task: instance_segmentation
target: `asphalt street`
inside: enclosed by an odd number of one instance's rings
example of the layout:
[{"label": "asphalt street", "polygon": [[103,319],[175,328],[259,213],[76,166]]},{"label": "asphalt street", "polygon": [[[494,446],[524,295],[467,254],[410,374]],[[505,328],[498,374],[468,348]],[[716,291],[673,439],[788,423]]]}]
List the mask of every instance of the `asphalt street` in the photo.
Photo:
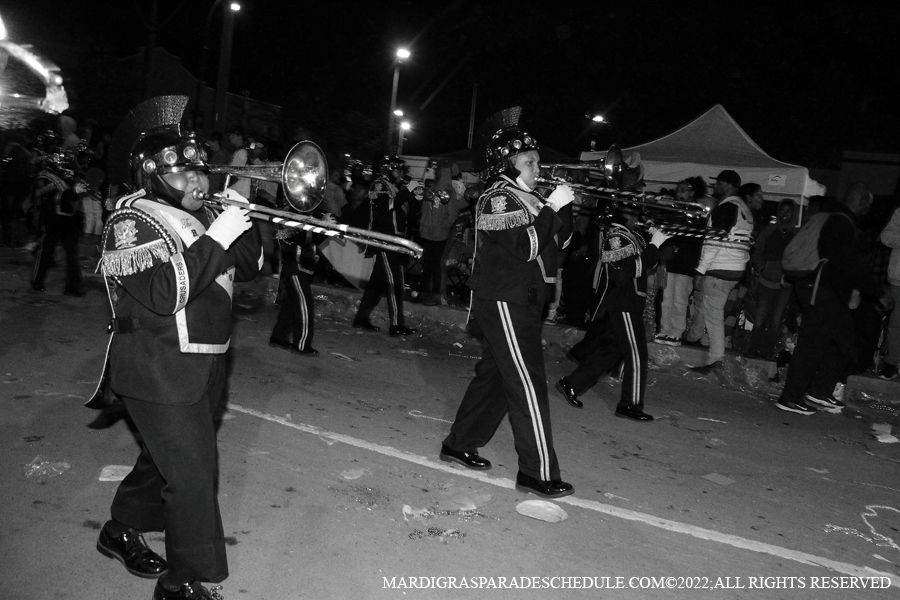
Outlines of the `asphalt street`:
[{"label": "asphalt street", "polygon": [[[761,375],[767,366],[735,362],[724,377],[698,377],[672,356],[655,350],[646,408],[657,420],[648,424],[612,418],[620,385],[606,379],[584,396],[584,410],[568,407],[551,384],[573,368],[563,355],[579,332],[560,327],[546,327],[546,357],[555,444],[565,479],[575,485],[575,495],[552,501],[567,517],[551,523],[516,512],[522,501],[537,499],[515,490],[516,452],[507,422],[481,452],[495,467],[479,473],[439,461],[437,455],[480,351],[478,342],[460,328],[462,309],[411,307],[409,322],[421,332],[406,339],[349,327],[359,293],[317,286],[316,358],[301,357],[267,346],[277,312],[272,302],[273,278],[262,278],[236,290],[228,409],[219,434],[221,475],[220,494],[231,573],[220,592],[228,599],[413,598],[662,598],[694,599],[897,598],[900,591],[900,446],[890,389],[856,393],[843,414],[792,415],[773,408],[777,386]],[[22,250],[0,250],[0,442],[3,446],[0,527],[0,598],[150,598],[153,582],[136,578],[93,548],[117,483],[101,480],[105,468],[131,465],[138,445],[122,413],[100,414],[81,406],[94,390],[108,339],[104,331],[109,312],[101,280],[89,277],[84,298],[62,296],[62,265],[53,268],[45,293],[29,287],[30,255]],[[164,536],[151,532],[148,543],[162,553]]]}]

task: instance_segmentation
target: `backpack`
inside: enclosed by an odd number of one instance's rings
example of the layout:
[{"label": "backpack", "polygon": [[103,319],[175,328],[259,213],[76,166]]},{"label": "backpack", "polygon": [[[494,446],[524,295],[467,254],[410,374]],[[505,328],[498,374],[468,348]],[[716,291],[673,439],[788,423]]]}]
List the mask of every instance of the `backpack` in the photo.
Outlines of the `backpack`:
[{"label": "backpack", "polygon": [[849,220],[851,219],[842,213],[834,213],[822,212],[812,216],[800,229],[785,248],[782,260],[782,265],[785,280],[792,283],[810,276],[820,268],[828,260],[819,256],[818,244],[822,227],[832,214],[840,214]]}]

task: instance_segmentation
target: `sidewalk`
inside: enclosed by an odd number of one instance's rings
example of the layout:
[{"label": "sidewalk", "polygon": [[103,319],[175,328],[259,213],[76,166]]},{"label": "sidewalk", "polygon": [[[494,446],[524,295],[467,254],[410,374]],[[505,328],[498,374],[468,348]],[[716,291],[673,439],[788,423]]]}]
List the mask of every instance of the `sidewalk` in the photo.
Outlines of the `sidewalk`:
[{"label": "sidewalk", "polygon": [[[747,359],[729,350],[726,356],[726,376],[718,380],[725,385],[741,389],[764,386],[769,395],[780,388],[779,382],[766,382],[766,386],[761,385],[763,377],[769,379],[779,375],[776,362],[757,359]],[[428,306],[406,301],[403,305],[407,322],[410,326],[424,328],[434,324],[441,324],[443,329],[464,334],[467,315],[467,306]],[[847,382],[847,389],[857,395],[900,408],[900,379],[884,380],[874,375],[852,375]],[[358,290],[322,284],[313,284],[312,289],[317,299],[324,297],[330,300],[329,306],[343,307],[337,311],[317,302],[316,316],[326,315],[335,318],[346,317],[348,322],[352,319],[362,293]],[[707,364],[706,350],[692,347],[675,347],[662,345],[650,342],[648,348],[650,362],[658,368],[684,368]],[[585,331],[570,326],[545,324],[543,328],[543,339],[549,345],[555,345],[566,351],[581,339]],[[387,322],[387,311],[383,302],[373,311],[373,321]],[[734,374],[742,381],[726,381]],[[780,378],[784,377],[783,369]]]}]

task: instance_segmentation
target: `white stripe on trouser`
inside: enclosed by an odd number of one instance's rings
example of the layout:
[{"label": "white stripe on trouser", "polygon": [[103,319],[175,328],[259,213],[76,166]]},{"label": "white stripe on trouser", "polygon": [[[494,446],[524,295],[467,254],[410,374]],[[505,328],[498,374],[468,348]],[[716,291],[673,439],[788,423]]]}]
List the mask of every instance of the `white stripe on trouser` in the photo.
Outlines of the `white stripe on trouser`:
[{"label": "white stripe on trouser", "polygon": [[306,347],[306,342],[308,338],[309,328],[309,317],[306,300],[301,286],[299,280],[298,276],[294,275],[291,280],[297,292],[300,302],[300,309],[302,317],[302,321],[303,325],[302,330],[302,334],[299,340],[295,340],[295,344],[299,350],[304,350]]},{"label": "white stripe on trouser", "polygon": [[632,379],[631,402],[635,406],[639,405],[640,399],[640,356],[635,335],[630,313],[622,313],[631,356],[632,368]]},{"label": "white stripe on trouser", "polygon": [[540,463],[540,479],[544,481],[551,481],[548,457],[549,453],[543,428],[543,424],[537,400],[537,396],[518,343],[507,303],[498,300],[497,304],[508,346],[514,364],[519,374],[527,403],[534,431],[536,446],[538,451]]},{"label": "white stripe on trouser", "polygon": [[391,324],[395,326],[399,324],[398,308],[393,274],[388,260],[386,252],[379,252],[379,258],[383,260],[388,287],[386,294],[387,300],[390,304],[390,310]]}]

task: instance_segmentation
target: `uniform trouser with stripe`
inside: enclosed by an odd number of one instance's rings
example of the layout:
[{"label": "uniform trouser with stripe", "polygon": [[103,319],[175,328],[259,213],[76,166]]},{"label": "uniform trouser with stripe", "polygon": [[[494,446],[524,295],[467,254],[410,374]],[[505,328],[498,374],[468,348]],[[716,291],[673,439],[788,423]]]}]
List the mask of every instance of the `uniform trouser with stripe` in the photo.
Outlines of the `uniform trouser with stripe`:
[{"label": "uniform trouser with stripe", "polygon": [[599,315],[591,324],[583,340],[574,346],[572,352],[579,357],[583,357],[581,365],[566,379],[576,393],[580,395],[595,385],[600,378],[614,368],[620,361],[624,361],[621,397],[618,407],[625,408],[635,406],[643,411],[647,372],[648,352],[644,326],[641,312],[623,312],[613,311]]},{"label": "uniform trouser with stripe", "polygon": [[515,304],[475,298],[472,305],[477,323],[484,335],[483,353],[475,368],[475,376],[469,385],[444,444],[457,451],[472,452],[488,443],[508,412],[519,460],[519,470],[525,474],[543,481],[560,480],[560,471],[553,445],[541,335],[541,305]]},{"label": "uniform trouser with stripe", "polygon": [[382,296],[386,296],[391,326],[404,326],[403,302],[404,286],[403,266],[401,262],[406,259],[405,255],[401,255],[395,252],[378,251],[375,256],[375,262],[371,276],[367,284],[356,315],[356,320],[361,321],[368,320],[372,311],[378,304]]},{"label": "uniform trouser with stripe", "polygon": [[306,350],[312,347],[314,331],[314,301],[310,286],[311,275],[304,272],[292,275],[282,274],[280,284],[284,286],[284,295],[277,320],[271,335],[271,339],[282,342],[290,342],[293,347],[302,350]]},{"label": "uniform trouser with stripe", "polygon": [[203,396],[189,405],[164,405],[123,397],[128,412],[143,440],[140,453],[133,469],[120,484],[111,507],[112,518],[139,531],[165,531],[166,558],[172,582],[194,580],[218,582],[229,576],[222,523],[217,499],[218,465],[215,414],[224,398],[226,379],[226,361],[224,355],[217,355],[209,374],[208,384]]}]

